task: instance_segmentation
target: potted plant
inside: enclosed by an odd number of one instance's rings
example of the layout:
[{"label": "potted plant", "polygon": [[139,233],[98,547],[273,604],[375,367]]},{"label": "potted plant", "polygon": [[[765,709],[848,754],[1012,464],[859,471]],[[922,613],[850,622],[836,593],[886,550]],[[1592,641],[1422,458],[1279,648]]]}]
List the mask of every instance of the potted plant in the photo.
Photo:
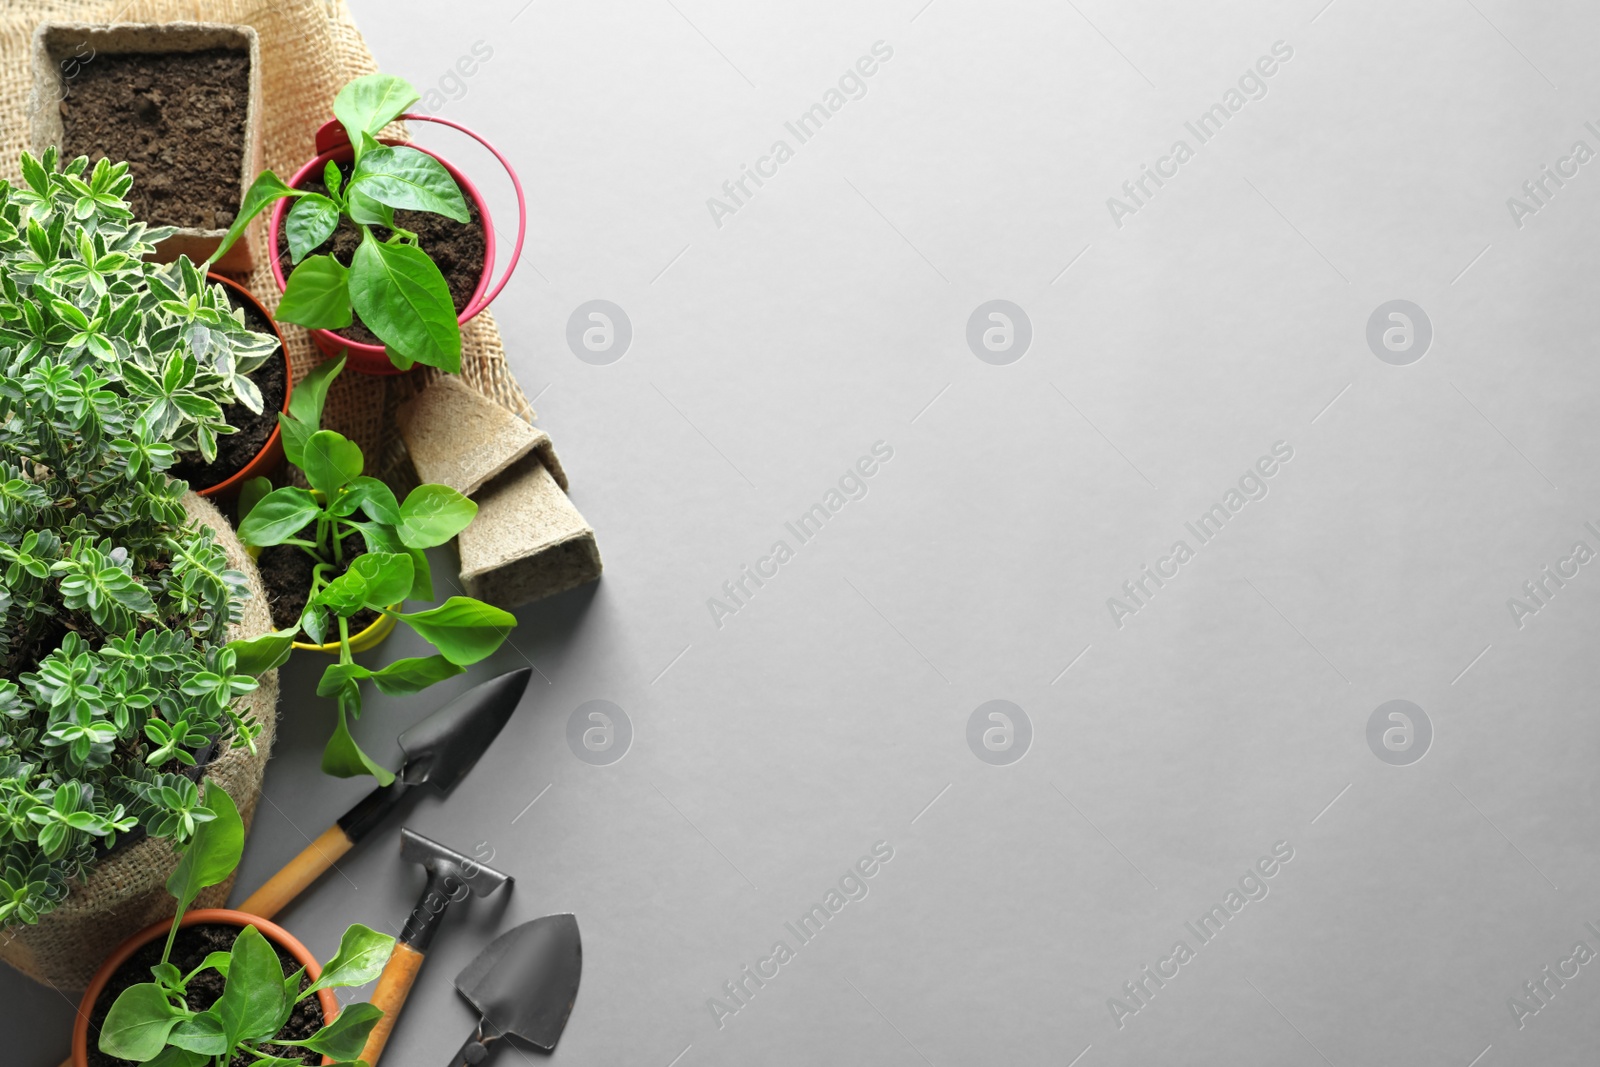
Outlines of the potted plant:
[{"label": "potted plant", "polygon": [[[353,80],[340,91],[333,106],[336,120],[318,133],[318,155],[284,182],[270,170],[262,172],[246,193],[236,220],[215,255],[223,255],[254,217],[275,204],[268,235],[273,273],[284,293],[277,317],[310,329],[316,343],[328,356],[347,353],[351,367],[365,374],[394,374],[420,363],[459,374],[462,324],[485,309],[506,283],[520,255],[525,228],[521,183],[505,158],[475,134],[450,121],[406,112],[419,96],[412,84],[393,75],[375,74]],[[496,232],[484,200],[466,176],[435,153],[378,137],[383,128],[399,118],[438,122],[466,132],[489,148],[511,176],[519,204],[518,236],[509,267],[491,291]]]},{"label": "potted plant", "polygon": [[202,1067],[239,1062],[279,1067],[322,1062],[323,1055],[343,1064],[356,1059],[382,1011],[366,1002],[340,1010],[332,989],[366,984],[380,976],[395,939],[356,923],[345,930],[336,956],[322,969],[306,947],[277,925],[246,913],[223,909],[188,910],[198,889],[227,880],[240,860],[244,837],[243,824],[224,791],[212,785],[206,798],[218,815],[197,832],[167,884],[178,906],[172,922],[156,924],[124,942],[100,967],[81,1000],[72,1037],[73,1067],[101,1064],[152,1063],[167,1067]]},{"label": "potted plant", "polygon": [[[89,24],[48,21],[38,26],[33,37],[33,90],[30,108],[32,150],[38,155],[56,145],[68,159],[81,155],[129,162],[138,185],[132,196],[136,215],[150,224],[174,227],[157,243],[156,258],[168,262],[183,254],[198,262],[212,254],[233,222],[240,198],[260,168],[263,130],[260,43],[253,27],[196,22]],[[254,269],[253,244],[237,243],[220,262],[220,269],[244,273]]]},{"label": "potted plant", "polygon": [[173,862],[167,841],[183,843],[214,816],[196,780],[209,772],[253,803],[271,736],[276,666],[289,652],[287,641],[272,637],[255,567],[217,510],[167,474],[182,444],[214,443],[222,401],[238,394],[237,373],[224,374],[233,350],[221,342],[195,355],[214,335],[167,283],[171,271],[198,277],[185,259],[169,268],[144,262],[155,234],[123,207],[127,168],[78,159],[56,174],[53,151],[42,161],[23,154],[24,186],[0,185],[0,926],[8,927],[0,956],[39,979],[76,988],[95,949],[161,916],[160,886]]},{"label": "potted plant", "polygon": [[[258,557],[272,599],[278,633],[304,634],[310,641],[294,645],[338,654],[318,683],[318,695],[337,699],[337,725],[321,759],[324,772],[343,777],[370,774],[387,786],[394,776],[359,749],[347,726],[361,711],[360,681],[369,680],[387,695],[414,694],[495,652],[517,624],[511,613],[467,597],[454,595],[435,608],[412,612],[400,610],[406,598],[432,601],[434,592],[426,549],[447,543],[472,521],[478,506],[457,491],[444,485],[419,485],[400,502],[385,482],[363,475],[364,457],[357,445],[338,433],[318,428],[327,388],[344,367],[342,358],[322,363],[305,378],[281,424],[286,459],[303,474],[309,489],[292,486],[274,489],[265,478],[246,483],[239,500],[239,535]],[[375,644],[401,621],[439,650],[435,655],[400,659],[376,671],[354,662],[353,653]]]},{"label": "potted plant", "polygon": [[[249,290],[226,276],[213,272],[205,275],[210,287],[207,301],[213,303],[212,315],[230,317],[252,333],[272,338],[276,348],[246,376],[262,398],[259,411],[240,398],[223,407],[223,420],[237,432],[220,439],[217,458],[209,463],[194,453],[182,456],[170,473],[190,483],[202,497],[232,498],[246,480],[273,472],[284,460],[277,415],[288,412],[294,387],[287,343],[269,311]],[[228,312],[213,304],[218,296],[229,306]]]}]

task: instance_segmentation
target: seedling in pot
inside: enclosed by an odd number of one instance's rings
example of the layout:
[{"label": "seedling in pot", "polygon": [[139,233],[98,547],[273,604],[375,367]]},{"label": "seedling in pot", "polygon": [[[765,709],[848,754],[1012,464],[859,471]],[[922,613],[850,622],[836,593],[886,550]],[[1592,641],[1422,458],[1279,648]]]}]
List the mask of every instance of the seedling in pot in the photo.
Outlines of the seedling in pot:
[{"label": "seedling in pot", "polygon": [[[184,916],[200,889],[225,882],[239,861],[245,836],[241,818],[226,791],[208,782],[206,802],[218,815],[193,836],[167,886],[179,904],[160,961],[150,968],[153,981],[130,985],[116,997],[97,1038],[100,1052],[137,1063],[173,1067],[204,1067],[230,1064],[239,1054],[264,1067],[300,1067],[307,1054],[325,1055],[340,1064],[353,1064],[383,1012],[368,1002],[347,1007],[308,1038],[291,1039],[279,1037],[298,1003],[324,989],[365,985],[380,975],[396,940],[357,923],[344,931],[338,952],[315,981],[303,985],[304,968],[285,976],[276,949],[254,924],[243,927],[228,952],[213,952],[186,975],[169,960]],[[190,1004],[190,985],[206,970],[217,970],[226,980],[222,995],[201,1009]]]},{"label": "seedling in pot", "polygon": [[[289,544],[309,554],[314,562],[306,607],[296,625],[259,639],[264,654],[285,654],[302,632],[315,644],[338,640],[338,659],[325,670],[316,692],[337,702],[337,723],[322,759],[323,771],[341,777],[371,775],[387,786],[395,776],[360,749],[349,730],[349,722],[361,715],[361,681],[369,680],[387,695],[410,695],[454,675],[496,651],[517,623],[510,613],[464,596],[452,596],[435,608],[413,612],[398,610],[404,599],[431,600],[435,597],[425,549],[445,544],[473,520],[477,505],[455,490],[441,485],[420,485],[401,502],[381,480],[365,475],[361,448],[337,432],[317,429],[329,384],[342,369],[343,360],[322,363],[299,385],[280,424],[286,458],[303,473],[310,488],[272,488],[265,478],[247,481],[239,501],[239,535],[247,546],[261,548]],[[439,650],[435,655],[401,659],[375,671],[353,661],[351,619],[365,610],[403,622]],[[354,555],[357,536],[366,551]]]},{"label": "seedling in pot", "polygon": [[[418,362],[459,374],[462,336],[448,282],[414,233],[396,224],[395,210],[430,212],[465,224],[471,219],[466,200],[453,177],[437,159],[414,148],[379,144],[375,136],[420,98],[417,90],[403,78],[378,73],[351,81],[337,95],[333,108],[353,148],[353,167],[347,181],[337,164],[329,161],[323,173],[327,194],[292,188],[268,169],[249,188],[236,219],[212,259],[221,257],[259,213],[286,196],[297,199],[284,218],[293,269],[276,317],[312,329],[337,330],[351,326],[353,313],[387,346],[394,364],[404,370]],[[360,230],[360,241],[348,266],[329,254],[311,254],[336,232],[343,217]],[[388,231],[380,240],[374,228]]]}]

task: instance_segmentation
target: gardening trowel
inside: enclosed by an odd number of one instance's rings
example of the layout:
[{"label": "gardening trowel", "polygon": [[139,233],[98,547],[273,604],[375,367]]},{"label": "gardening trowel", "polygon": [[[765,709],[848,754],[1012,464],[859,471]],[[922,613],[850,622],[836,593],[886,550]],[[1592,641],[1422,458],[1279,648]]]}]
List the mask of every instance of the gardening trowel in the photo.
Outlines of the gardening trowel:
[{"label": "gardening trowel", "polygon": [[373,790],[241,904],[240,910],[266,918],[272,918],[346,853],[379,827],[412,787],[427,784],[445,795],[464,777],[501,730],[520,701],[531,675],[530,667],[500,675],[473,688],[399,735],[398,742],[406,758],[393,783]]},{"label": "gardening trowel", "polygon": [[520,925],[495,939],[456,979],[457,989],[477,1010],[481,1018],[476,1030],[450,1062],[451,1067],[478,1065],[489,1056],[491,1043],[510,1035],[548,1051],[553,1050],[567,1022],[575,1000],[582,969],[582,945],[577,922],[573,914],[555,914]]},{"label": "gardening trowel", "polygon": [[415,908],[410,912],[369,1001],[383,1012],[368,1037],[359,1058],[371,1067],[376,1067],[428,953],[433,940],[451,903],[472,896],[486,896],[514,881],[510,875],[488,868],[475,860],[405,828],[401,833],[401,859],[420,864],[426,873],[426,884]]}]

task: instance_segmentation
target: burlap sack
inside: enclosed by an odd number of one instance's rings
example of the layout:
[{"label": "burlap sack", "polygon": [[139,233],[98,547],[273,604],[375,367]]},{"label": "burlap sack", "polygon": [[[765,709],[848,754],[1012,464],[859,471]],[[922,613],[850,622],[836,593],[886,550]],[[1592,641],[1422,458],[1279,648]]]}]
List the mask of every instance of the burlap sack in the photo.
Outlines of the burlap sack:
[{"label": "burlap sack", "polygon": [[[251,25],[260,36],[264,102],[263,163],[285,179],[315,155],[315,131],[332,116],[332,102],[339,89],[352,78],[378,70],[343,0],[10,0],[0,16],[0,175],[15,180],[19,155],[29,144],[30,121],[27,110],[31,86],[31,38],[36,25],[45,19],[87,22],[188,20]],[[405,482],[415,478],[395,429],[395,408],[430,382],[435,372],[423,367],[412,374],[385,378],[346,373],[332,388],[322,423],[361,444],[371,473]],[[534,417],[531,408],[508,368],[500,335],[490,312],[485,311],[464,327],[462,380],[527,421]],[[263,227],[256,250],[257,270],[239,278],[269,309],[275,309],[281,296],[271,274]],[[282,323],[296,380],[322,358],[303,329]]]},{"label": "burlap sack", "polygon": [[[84,989],[101,961],[128,936],[173,914],[176,905],[164,885],[178,859],[168,841],[148,839],[116,850],[97,864],[86,882],[73,885],[67,899],[33,926],[17,926],[0,934],[0,959],[35,979],[65,991]],[[274,740],[278,682],[276,670],[262,676],[259,688],[240,700],[238,707],[252,714],[264,726],[253,755],[247,747],[227,748],[209,765],[205,776],[221,785],[235,802],[248,830],[260,797],[265,767]],[[230,638],[257,636],[271,629],[271,621],[259,573],[229,524],[212,504],[191,492],[183,500],[191,518],[214,529],[227,554],[229,566],[248,574],[251,594],[241,622],[230,630]],[[223,907],[231,887],[230,883],[201,891],[196,907]]]}]

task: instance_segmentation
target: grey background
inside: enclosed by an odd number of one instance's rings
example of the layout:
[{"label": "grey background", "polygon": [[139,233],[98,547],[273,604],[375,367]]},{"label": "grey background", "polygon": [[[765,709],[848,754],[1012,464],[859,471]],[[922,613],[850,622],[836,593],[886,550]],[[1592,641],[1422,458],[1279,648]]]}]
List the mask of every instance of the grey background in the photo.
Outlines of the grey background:
[{"label": "grey background", "polygon": [[[478,40],[494,51],[438,113],[489,133],[519,164],[533,205],[528,257],[495,308],[516,370],[572,475],[572,497],[597,530],[608,570],[600,585],[532,606],[491,669],[534,664],[534,686],[497,746],[449,801],[419,803],[407,824],[461,848],[487,841],[516,890],[452,913],[384,1063],[442,1065],[473,1023],[450,980],[498,929],[549,911],[576,911],[586,940],[584,984],[555,1060],[575,1064],[1468,1064],[1587,1063],[1596,1045],[1600,977],[1591,963],[1519,1030],[1506,1001],[1600,924],[1594,765],[1600,566],[1589,564],[1519,630],[1506,601],[1600,522],[1593,346],[1600,163],[1590,163],[1519,229],[1505,202],[1600,120],[1593,5],[1492,0],[978,3],[967,0],[426,4],[352,3],[383,68],[435,88]],[[363,791],[316,771],[330,710],[313,696],[314,658],[285,670],[280,740],[240,880],[256,885]],[[324,956],[346,923],[398,924],[422,880],[399,865],[393,828],[280,918]],[[1280,39],[1295,54],[1150,203],[1115,227],[1105,204]],[[706,1005],[879,840],[895,858],[721,1030]],[[1106,1002],[1157,960],[1278,840],[1295,850],[1269,887],[1119,1030]],[[716,628],[706,605],[880,439],[895,456],[743,609]],[[1120,630],[1105,605],[1280,440],[1295,457]],[[894,57],[720,229],[705,204],[880,39]],[[63,998],[7,973],[0,980],[9,1062],[54,1064],[72,1011]],[[636,732],[627,757],[606,767],[581,762],[565,742],[572,709],[600,698],[624,708]],[[624,359],[596,367],[566,348],[567,316],[593,298],[626,308],[635,336]],[[1389,366],[1366,347],[1367,316],[1394,298],[1425,308],[1435,339],[1420,362]],[[993,367],[966,348],[967,316],[993,298],[1024,307],[1034,334],[1024,359]],[[1415,701],[1434,727],[1426,758],[1393,767],[1367,747],[1367,718],[1389,699]],[[967,748],[968,716],[995,698],[1027,711],[1033,747],[1019,763],[993,767]],[[359,733],[375,749],[488,668],[412,701],[371,697]],[[398,637],[372,655],[379,662],[415,651]],[[485,163],[428,134],[476,174]]]}]

